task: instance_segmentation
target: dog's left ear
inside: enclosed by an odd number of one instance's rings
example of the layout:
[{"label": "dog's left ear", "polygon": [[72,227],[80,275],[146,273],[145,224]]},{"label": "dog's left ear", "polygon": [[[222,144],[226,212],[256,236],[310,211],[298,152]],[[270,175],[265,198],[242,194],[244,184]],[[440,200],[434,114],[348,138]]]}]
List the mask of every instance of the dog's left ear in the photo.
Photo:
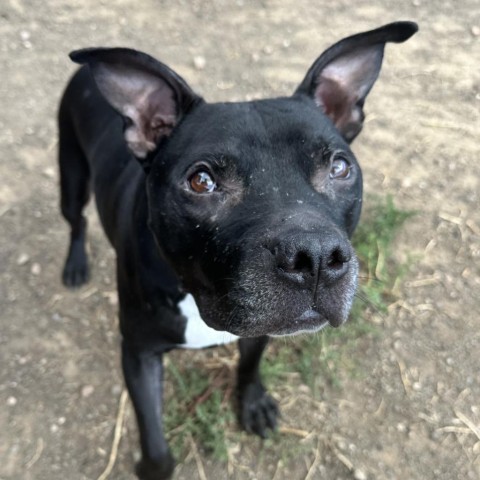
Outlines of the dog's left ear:
[{"label": "dog's left ear", "polygon": [[145,53],[125,48],[90,48],[72,52],[69,57],[75,62],[89,65],[94,79],[100,91],[106,99],[125,119],[125,139],[129,148],[145,169],[149,168],[148,154],[154,150],[162,139],[169,135],[181,119],[201,98],[195,94],[183,79],[167,66]]},{"label": "dog's left ear", "polygon": [[358,34],[344,39],[330,47],[317,59],[294,94],[305,94],[313,98],[335,125],[346,141],[350,143],[362,129],[364,117],[363,106],[365,99],[377,78],[381,67],[385,43],[390,42],[400,43],[411,37],[419,29],[415,22],[395,22],[374,30]]}]

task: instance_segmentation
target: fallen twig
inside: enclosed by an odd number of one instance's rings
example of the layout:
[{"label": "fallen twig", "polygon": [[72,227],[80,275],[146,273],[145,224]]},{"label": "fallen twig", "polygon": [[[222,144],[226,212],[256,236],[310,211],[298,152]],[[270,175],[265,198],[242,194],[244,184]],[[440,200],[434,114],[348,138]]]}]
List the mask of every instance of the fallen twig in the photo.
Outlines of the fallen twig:
[{"label": "fallen twig", "polygon": [[277,474],[278,476],[283,466],[283,462],[280,458],[277,463],[273,478],[271,479],[273,480],[277,480]]},{"label": "fallen twig", "polygon": [[314,478],[315,471],[318,465],[320,464],[321,458],[320,440],[318,437],[317,442],[317,448],[315,454],[314,460],[310,467],[304,480],[309,480]]},{"label": "fallen twig", "polygon": [[195,442],[191,436],[190,434],[190,442],[192,447],[192,451],[195,459],[199,475],[200,480],[207,480],[207,479],[202,461],[200,456]]},{"label": "fallen twig", "polygon": [[122,428],[125,416],[126,404],[128,397],[127,391],[123,390],[120,397],[118,412],[115,426],[114,435],[111,451],[108,463],[103,473],[99,476],[97,480],[106,480],[111,473],[117,457],[118,452],[118,448],[120,443],[122,432]]},{"label": "fallen twig", "polygon": [[198,406],[205,402],[212,394],[217,388],[221,386],[222,382],[220,381],[224,373],[223,368],[214,378],[206,389],[198,396],[191,401],[190,405],[188,405],[187,410],[188,414],[190,415],[194,413],[197,406]]},{"label": "fallen twig", "polygon": [[304,438],[308,437],[311,434],[308,431],[295,428],[286,426],[278,427],[278,431],[281,433],[287,434],[291,434],[299,437]]},{"label": "fallen twig", "polygon": [[42,438],[38,438],[35,452],[31,459],[26,463],[25,467],[27,470],[29,469],[37,462],[41,455],[43,451],[44,446],[44,442]]},{"label": "fallen twig", "polygon": [[480,428],[477,426],[467,417],[461,412],[459,411],[455,411],[455,413],[458,419],[468,427],[476,436],[480,441]]},{"label": "fallen twig", "polygon": [[333,452],[340,462],[344,464],[347,469],[351,472],[353,472],[354,468],[353,464],[344,454],[339,451],[333,443],[331,443],[330,446]]},{"label": "fallen twig", "polygon": [[406,372],[406,367],[403,361],[397,359],[397,362],[399,367],[401,378],[404,388],[405,392],[408,396],[410,393],[411,386],[410,382],[407,377]]}]

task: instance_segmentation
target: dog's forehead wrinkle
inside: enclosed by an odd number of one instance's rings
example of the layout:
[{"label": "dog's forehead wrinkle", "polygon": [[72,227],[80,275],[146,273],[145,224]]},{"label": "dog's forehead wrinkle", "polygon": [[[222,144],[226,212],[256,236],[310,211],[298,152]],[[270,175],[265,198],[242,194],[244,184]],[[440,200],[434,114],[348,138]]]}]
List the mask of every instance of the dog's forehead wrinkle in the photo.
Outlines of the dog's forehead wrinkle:
[{"label": "dog's forehead wrinkle", "polygon": [[[278,99],[268,99],[249,102],[203,104],[189,120],[192,132],[198,131],[202,138],[202,143],[209,139],[217,141],[221,139],[238,140],[240,136],[255,138],[258,142],[262,141],[267,143],[271,140],[279,140],[288,136],[297,136],[299,140],[303,137],[312,137],[316,134],[322,135],[332,129],[325,121],[323,114],[316,108],[307,108],[305,104],[300,103],[292,98],[280,98]],[[247,146],[242,142],[242,147]]]}]

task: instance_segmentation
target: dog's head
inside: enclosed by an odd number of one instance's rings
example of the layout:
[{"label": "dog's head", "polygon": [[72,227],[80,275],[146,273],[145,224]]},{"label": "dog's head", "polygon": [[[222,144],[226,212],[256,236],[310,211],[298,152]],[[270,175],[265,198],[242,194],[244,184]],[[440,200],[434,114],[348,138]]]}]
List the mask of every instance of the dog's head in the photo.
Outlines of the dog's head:
[{"label": "dog's head", "polygon": [[359,219],[362,199],[362,173],[349,145],[361,130],[364,118],[363,104],[380,71],[385,43],[404,41],[416,32],[416,25],[409,22],[397,22],[372,31],[346,38],[329,48],[317,59],[292,97],[239,103],[207,103],[193,92],[184,80],[166,66],[144,53],[122,48],[81,50],[70,55],[75,61],[89,64],[98,87],[107,100],[126,119],[124,132],[127,145],[146,170],[150,227],[162,253],[178,274],[185,288],[194,295],[203,318],[212,327],[242,336],[279,335],[318,330],[326,325],[340,326],[347,318],[357,285],[358,263],[349,239]]}]

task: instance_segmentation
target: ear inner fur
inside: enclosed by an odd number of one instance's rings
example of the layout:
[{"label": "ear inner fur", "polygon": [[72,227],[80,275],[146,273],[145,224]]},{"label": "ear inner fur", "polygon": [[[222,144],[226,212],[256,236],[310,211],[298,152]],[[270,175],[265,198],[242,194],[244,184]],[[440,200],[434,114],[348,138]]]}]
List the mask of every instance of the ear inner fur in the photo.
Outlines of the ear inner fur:
[{"label": "ear inner fur", "polygon": [[387,42],[403,42],[416,32],[418,26],[411,22],[396,22],[371,31],[351,36],[335,44],[324,52],[314,63],[295,93],[309,95],[332,121],[347,142],[351,143],[362,129],[364,117],[363,106],[366,97],[378,77],[382,64],[384,47]]},{"label": "ear inner fur", "polygon": [[133,154],[144,164],[148,154],[156,149],[163,137],[168,136],[184,114],[200,99],[188,86],[182,78],[165,65],[144,53],[122,48],[105,49],[101,48],[83,50],[71,53],[71,58],[75,61],[88,64],[98,88],[105,98],[126,120],[124,134],[127,145]]}]

